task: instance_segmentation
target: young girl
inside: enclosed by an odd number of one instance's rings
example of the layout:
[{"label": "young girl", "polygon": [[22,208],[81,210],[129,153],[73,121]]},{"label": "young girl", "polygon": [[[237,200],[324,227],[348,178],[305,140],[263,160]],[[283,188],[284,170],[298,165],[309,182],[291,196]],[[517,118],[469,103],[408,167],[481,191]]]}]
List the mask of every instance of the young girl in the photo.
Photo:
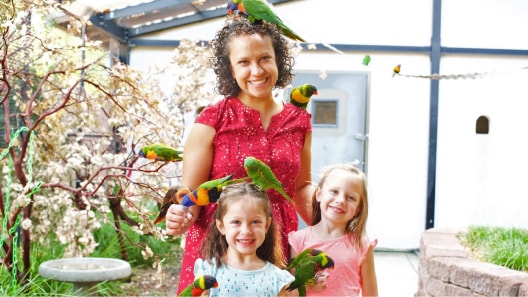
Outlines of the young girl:
[{"label": "young girl", "polygon": [[217,279],[218,287],[211,289],[208,296],[285,296],[287,285],[295,279],[288,271],[284,270],[284,256],[279,242],[280,238],[272,217],[272,211],[270,202],[266,193],[252,183],[241,183],[227,186],[222,191],[214,216],[215,222],[211,224],[201,249],[203,260],[199,258],[195,261],[194,270],[194,275],[204,274],[213,276]]},{"label": "young girl", "polygon": [[368,206],[366,178],[365,174],[354,166],[345,164],[338,164],[329,167],[324,170],[317,187],[312,198],[313,217],[312,226],[289,233],[289,240],[291,247],[291,258],[306,248],[313,248],[325,251],[334,261],[335,265],[333,270],[322,284],[318,281],[316,286],[307,286],[307,296],[378,296],[377,282],[374,264],[373,248],[377,245],[377,240],[370,241],[365,234],[365,230],[368,212]]}]

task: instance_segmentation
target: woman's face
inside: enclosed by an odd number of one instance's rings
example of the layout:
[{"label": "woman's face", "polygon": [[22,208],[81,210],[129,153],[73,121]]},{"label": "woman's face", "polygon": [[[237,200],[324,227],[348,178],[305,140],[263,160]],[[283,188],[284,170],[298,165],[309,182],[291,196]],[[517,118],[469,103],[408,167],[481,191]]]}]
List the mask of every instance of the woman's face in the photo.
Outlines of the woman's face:
[{"label": "woman's face", "polygon": [[258,34],[236,36],[232,38],[229,43],[229,57],[231,64],[231,72],[241,90],[239,94],[239,99],[252,99],[256,98],[261,99],[267,99],[272,98],[272,91],[278,79],[278,69],[274,50],[270,36],[262,36]]}]

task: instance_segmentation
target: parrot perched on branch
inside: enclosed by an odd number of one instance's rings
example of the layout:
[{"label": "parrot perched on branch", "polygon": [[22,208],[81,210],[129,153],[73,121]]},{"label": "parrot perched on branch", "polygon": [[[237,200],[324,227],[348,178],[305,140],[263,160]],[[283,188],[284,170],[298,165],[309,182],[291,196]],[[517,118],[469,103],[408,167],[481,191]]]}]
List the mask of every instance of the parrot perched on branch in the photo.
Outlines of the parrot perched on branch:
[{"label": "parrot perched on branch", "polygon": [[168,162],[175,161],[179,161],[183,160],[182,155],[184,151],[177,150],[171,147],[161,143],[156,143],[144,146],[143,146],[139,153],[140,156],[153,160],[160,161]]},{"label": "parrot perched on branch", "polygon": [[183,197],[187,194],[191,192],[188,188],[179,186],[176,186],[169,188],[164,197],[162,203],[160,207],[160,211],[154,222],[155,225],[164,221],[168,210],[171,204],[181,204]]},{"label": "parrot perched on branch", "polygon": [[212,288],[216,288],[218,287],[218,283],[215,277],[214,277],[210,275],[199,275],[199,276],[195,278],[194,282],[190,284],[181,292],[179,296],[181,297],[188,296],[201,296],[203,292]]},{"label": "parrot perched on branch", "polygon": [[294,203],[287,193],[284,191],[282,183],[278,180],[269,166],[260,160],[250,156],[245,159],[244,164],[244,168],[249,178],[264,191],[270,189],[275,189],[286,198],[290,202]]},{"label": "parrot perched on branch", "polygon": [[272,9],[272,6],[263,0],[231,0],[234,4],[238,4],[238,10],[245,13],[247,15],[250,22],[261,21],[267,21],[265,22],[276,24],[284,35],[293,40],[297,40],[302,42],[306,41],[298,35],[285,24],[276,14]]},{"label": "parrot perched on branch", "polygon": [[310,84],[304,84],[293,88],[290,93],[290,102],[294,105],[303,109],[307,109],[306,108],[310,99],[312,95],[317,95],[318,93],[317,89],[314,85]]},{"label": "parrot perched on branch", "polygon": [[317,273],[327,269],[334,269],[334,261],[323,251],[315,249],[305,249],[289,262],[291,263],[285,269],[295,269],[294,275],[295,279],[287,288],[288,291],[292,291],[298,288],[299,296],[306,296],[306,285],[311,285],[315,284]]},{"label": "parrot perched on branch", "polygon": [[219,197],[223,187],[232,184],[242,182],[248,179],[248,177],[232,180],[233,175],[229,175],[224,177],[209,181],[207,181],[198,186],[194,191],[187,193],[179,204],[189,207],[195,205],[203,206],[217,201]]}]

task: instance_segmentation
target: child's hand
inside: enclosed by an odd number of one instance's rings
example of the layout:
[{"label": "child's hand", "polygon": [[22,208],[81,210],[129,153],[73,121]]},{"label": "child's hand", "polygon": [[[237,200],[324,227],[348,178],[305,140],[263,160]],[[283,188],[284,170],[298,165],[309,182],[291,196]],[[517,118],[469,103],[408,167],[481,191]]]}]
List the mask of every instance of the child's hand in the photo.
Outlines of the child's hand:
[{"label": "child's hand", "polygon": [[314,283],[313,285],[309,285],[310,290],[317,292],[319,292],[327,288],[328,285],[326,280],[329,275],[329,273],[325,270],[322,271],[317,273],[314,278]]}]

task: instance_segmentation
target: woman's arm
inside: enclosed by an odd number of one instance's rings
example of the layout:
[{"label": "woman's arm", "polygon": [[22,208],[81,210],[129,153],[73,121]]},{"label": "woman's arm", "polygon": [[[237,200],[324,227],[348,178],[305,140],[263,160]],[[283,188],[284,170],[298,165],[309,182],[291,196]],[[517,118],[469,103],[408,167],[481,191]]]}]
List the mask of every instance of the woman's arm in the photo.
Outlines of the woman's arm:
[{"label": "woman's arm", "polygon": [[[212,164],[213,156],[213,141],[215,134],[214,128],[203,124],[195,123],[193,126],[184,146],[183,161],[182,178],[181,185],[190,189],[194,189],[204,182],[208,180]],[[168,235],[176,236],[185,233],[192,224],[197,220],[200,210],[200,206],[193,206],[189,209],[191,214],[185,214],[180,206],[176,205],[171,205],[166,216],[166,231]]]},{"label": "woman's arm", "polygon": [[370,247],[366,255],[365,259],[361,266],[362,291],[362,296],[368,297],[373,296],[378,296],[377,278],[376,275],[374,261],[374,256],[373,247]]},{"label": "woman's arm", "polygon": [[301,155],[301,166],[299,175],[296,181],[296,192],[294,198],[296,210],[307,225],[311,225],[312,215],[312,208],[311,201],[312,195],[315,189],[312,183],[311,176],[311,155],[312,133],[307,133],[306,136],[305,141]]}]

